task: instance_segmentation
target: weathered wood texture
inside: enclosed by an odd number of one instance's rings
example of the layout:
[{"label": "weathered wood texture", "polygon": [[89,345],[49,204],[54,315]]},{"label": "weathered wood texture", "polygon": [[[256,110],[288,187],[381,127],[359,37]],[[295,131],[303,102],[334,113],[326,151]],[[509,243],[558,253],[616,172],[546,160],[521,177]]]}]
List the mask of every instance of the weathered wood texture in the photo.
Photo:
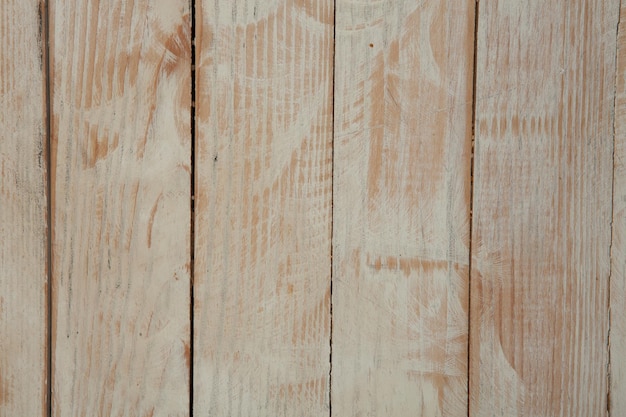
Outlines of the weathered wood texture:
[{"label": "weathered wood texture", "polygon": [[470,364],[470,414],[474,416],[604,416],[607,410],[608,300],[615,57],[618,0],[563,0],[547,2],[506,0],[480,2],[477,41],[475,154],[471,285]]},{"label": "weathered wood texture", "polygon": [[614,175],[611,264],[610,337],[610,354],[611,358],[610,375],[610,415],[614,417],[626,415],[626,265],[626,25],[626,2],[622,2],[616,54],[616,69],[615,124],[614,153],[613,157],[614,165]]},{"label": "weathered wood texture", "polygon": [[338,0],[336,22],[333,275],[332,410],[336,416],[384,415],[467,416],[467,375],[469,227],[474,1],[435,1],[357,2]]},{"label": "weathered wood texture", "polygon": [[[626,124],[626,6],[619,0],[405,0],[383,1],[321,0],[50,0],[48,33],[46,0],[0,0],[0,416],[45,416],[51,403],[53,416],[189,416],[244,416],[591,416],[626,416]],[[196,12],[196,62],[192,62],[192,3]],[[192,93],[196,93],[196,121],[191,125]],[[472,121],[474,125],[474,170],[472,178]],[[50,77],[46,66],[50,38]]]},{"label": "weathered wood texture", "polygon": [[194,412],[198,415],[225,416],[317,416],[328,415],[330,311],[330,230],[331,224],[333,0],[307,1],[255,1],[206,0],[197,2],[197,109],[195,261]]},{"label": "weathered wood texture", "polygon": [[47,293],[47,227],[46,176],[45,55],[42,13],[44,5],[36,0],[3,0],[0,4],[0,416],[44,416],[47,409]]},{"label": "weathered wood texture", "polygon": [[115,415],[120,416],[180,416],[189,414],[190,272],[190,90],[191,46],[189,6],[186,0],[142,0],[85,2],[80,0],[52,0],[50,4],[52,104],[53,316],[53,416]]}]

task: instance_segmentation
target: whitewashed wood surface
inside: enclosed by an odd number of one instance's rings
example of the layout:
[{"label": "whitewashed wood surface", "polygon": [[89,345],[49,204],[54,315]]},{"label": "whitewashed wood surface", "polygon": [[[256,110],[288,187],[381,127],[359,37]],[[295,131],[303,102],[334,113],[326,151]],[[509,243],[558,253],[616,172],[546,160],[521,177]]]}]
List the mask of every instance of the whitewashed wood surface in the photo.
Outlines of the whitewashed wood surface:
[{"label": "whitewashed wood surface", "polygon": [[338,0],[336,17],[335,110],[333,228],[333,276],[332,399],[333,413],[338,416],[384,415],[467,416],[467,391],[470,186],[474,1],[436,1],[357,2]]},{"label": "whitewashed wood surface", "polygon": [[189,414],[190,370],[190,194],[191,152],[190,107],[191,25],[189,5],[186,0],[116,1],[85,2],[80,0],[54,0],[50,2],[51,116],[53,220],[52,252],[53,270],[52,319],[53,416],[181,416]]},{"label": "whitewashed wood surface", "polygon": [[477,416],[604,416],[607,411],[609,289],[613,159],[613,114],[615,83],[615,55],[619,1],[558,1],[545,3],[506,0],[479,3],[475,100],[476,106],[473,199],[470,348],[470,415]]},{"label": "whitewashed wood surface", "polygon": [[194,412],[198,415],[223,416],[321,416],[329,414],[330,259],[332,152],[333,1],[327,0],[313,2],[205,0],[197,3],[197,106],[194,307]]},{"label": "whitewashed wood surface", "polygon": [[0,2],[0,417],[9,416],[579,416],[622,417],[626,412],[626,39],[620,20],[626,9],[619,0],[364,0],[7,0]]},{"label": "whitewashed wood surface", "polygon": [[48,387],[47,369],[48,345],[48,285],[47,174],[45,25],[43,7],[35,0],[3,0],[0,4],[0,416],[44,416],[47,409]]}]

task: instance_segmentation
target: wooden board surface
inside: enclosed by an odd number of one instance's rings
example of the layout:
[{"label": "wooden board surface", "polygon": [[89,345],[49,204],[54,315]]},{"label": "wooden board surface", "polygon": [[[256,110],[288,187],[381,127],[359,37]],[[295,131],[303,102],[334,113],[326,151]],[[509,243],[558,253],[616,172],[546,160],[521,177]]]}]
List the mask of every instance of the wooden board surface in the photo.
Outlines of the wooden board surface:
[{"label": "wooden board surface", "polygon": [[333,416],[386,415],[467,416],[467,367],[469,227],[474,1],[409,1],[361,3],[337,0],[334,177],[332,388]]},{"label": "wooden board surface", "polygon": [[[491,1],[459,0],[352,1],[348,0],[47,0],[37,0],[0,0],[0,416],[151,416],[349,416],[626,416],[626,203],[626,60],[625,7],[620,0]],[[196,121],[191,123],[193,96]]]},{"label": "wooden board surface", "polygon": [[47,330],[48,326],[47,303],[47,197],[45,91],[45,22],[43,18],[44,5],[36,0],[3,0],[0,4],[0,416],[44,416],[47,411]]},{"label": "wooden board surface", "polygon": [[620,14],[620,23],[618,35],[616,57],[616,73],[615,122],[615,138],[613,159],[614,163],[614,175],[611,261],[610,316],[610,355],[611,359],[610,374],[610,415],[614,417],[626,415],[626,364],[624,360],[626,356],[626,208],[626,25],[626,3],[622,3]]},{"label": "wooden board surface", "polygon": [[330,263],[332,99],[333,1],[323,0],[312,2],[289,1],[206,0],[197,2],[197,106],[195,262],[194,299],[194,414],[217,416],[320,416],[329,414]]},{"label": "wooden board surface", "polygon": [[614,94],[616,32],[619,0],[531,2],[527,1],[480,2],[477,40],[476,121],[471,286],[470,409],[471,416],[604,416],[607,410],[608,304]]},{"label": "wooden board surface", "polygon": [[189,6],[187,0],[142,0],[85,2],[78,0],[52,0],[50,4],[52,104],[53,316],[53,416],[113,415],[120,416],[181,416],[189,414],[190,294],[190,84],[191,46]]}]

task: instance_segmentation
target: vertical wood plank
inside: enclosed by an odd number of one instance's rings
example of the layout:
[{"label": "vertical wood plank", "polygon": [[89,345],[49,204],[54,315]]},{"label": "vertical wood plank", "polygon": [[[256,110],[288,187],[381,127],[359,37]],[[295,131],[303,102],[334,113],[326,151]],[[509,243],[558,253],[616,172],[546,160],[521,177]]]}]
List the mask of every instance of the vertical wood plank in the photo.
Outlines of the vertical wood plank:
[{"label": "vertical wood plank", "polygon": [[612,237],[611,264],[610,335],[610,354],[611,358],[610,377],[610,415],[616,417],[626,414],[626,364],[624,360],[626,356],[626,208],[626,26],[626,2],[622,2],[618,35],[616,57],[616,85],[615,108],[614,167]]},{"label": "vertical wood plank", "polygon": [[189,5],[187,0],[103,0],[97,1],[51,0],[51,40],[53,196],[53,416],[115,415],[120,416],[181,416],[189,414],[190,288],[190,90],[191,48]]},{"label": "vertical wood plank", "polygon": [[47,199],[45,73],[44,4],[36,0],[3,0],[0,4],[0,399],[0,416],[44,416],[47,410],[47,283]]},{"label": "vertical wood plank", "polygon": [[469,224],[474,8],[474,1],[428,1],[360,2],[337,0],[336,29],[333,274],[332,409],[336,416],[386,415],[467,416],[467,376]]},{"label": "vertical wood plank", "polygon": [[197,30],[197,113],[194,314],[194,414],[206,416],[316,416],[329,415],[330,233],[331,224],[333,0],[307,1],[200,0],[196,2]]},{"label": "vertical wood plank", "polygon": [[505,0],[480,2],[477,45],[476,120],[471,288],[470,407],[471,416],[602,416],[607,413],[608,293],[611,197],[616,30],[619,0],[563,0],[548,2]]}]

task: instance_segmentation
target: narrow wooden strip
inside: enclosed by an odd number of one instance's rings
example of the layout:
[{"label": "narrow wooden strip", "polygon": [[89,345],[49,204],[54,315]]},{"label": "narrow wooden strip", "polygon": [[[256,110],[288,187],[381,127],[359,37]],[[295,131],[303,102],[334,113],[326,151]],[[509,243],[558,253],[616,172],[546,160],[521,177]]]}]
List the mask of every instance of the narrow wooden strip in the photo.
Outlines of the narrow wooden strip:
[{"label": "narrow wooden strip", "polygon": [[616,76],[614,157],[614,182],[611,262],[610,337],[610,354],[611,358],[610,377],[610,415],[614,417],[626,415],[626,364],[624,360],[626,356],[626,25],[626,2],[622,2],[616,54]]},{"label": "narrow wooden strip", "polygon": [[548,2],[504,0],[480,2],[477,45],[476,120],[472,253],[470,395],[470,416],[605,416],[607,408],[608,312],[608,292],[611,198],[616,30],[619,0],[560,0]]},{"label": "narrow wooden strip", "polygon": [[333,9],[333,0],[306,1],[198,0],[196,4],[197,26],[197,109],[195,261],[194,302],[194,414],[215,416],[328,416],[329,401],[330,271]]},{"label": "narrow wooden strip", "polygon": [[36,0],[2,0],[0,4],[0,416],[44,416],[47,411],[47,328],[48,324],[47,305],[47,209],[46,194],[47,160],[46,137],[44,4]]},{"label": "narrow wooden strip", "polygon": [[51,0],[51,47],[53,171],[53,367],[54,371],[53,416],[181,416],[189,414],[190,288],[190,91],[191,47],[189,4],[188,0],[142,0],[114,1]]},{"label": "narrow wooden strip", "polygon": [[467,416],[467,376],[469,225],[474,8],[474,1],[434,1],[357,2],[337,0],[336,51],[333,268],[332,409],[335,416],[383,415],[388,416]]}]

